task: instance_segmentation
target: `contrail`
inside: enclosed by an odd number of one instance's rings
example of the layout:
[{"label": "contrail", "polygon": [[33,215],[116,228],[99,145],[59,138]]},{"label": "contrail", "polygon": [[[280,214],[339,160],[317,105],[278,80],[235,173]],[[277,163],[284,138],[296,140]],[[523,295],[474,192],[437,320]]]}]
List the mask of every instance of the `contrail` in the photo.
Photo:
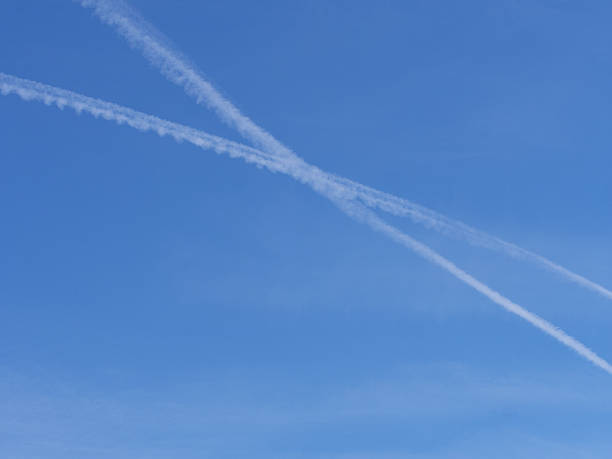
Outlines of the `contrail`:
[{"label": "contrail", "polygon": [[161,136],[169,135],[178,141],[187,141],[197,146],[238,157],[268,168],[275,172],[283,166],[276,158],[246,146],[237,144],[222,138],[211,135],[207,133],[149,115],[118,105],[78,94],[74,92],[5,74],[0,72],[0,91],[4,96],[13,93],[27,101],[34,100],[42,102],[48,105],[54,104],[61,109],[68,107],[79,113],[86,112],[94,116],[114,121],[119,124],[125,124],[142,131],[152,131]]},{"label": "contrail", "polygon": [[104,22],[112,26],[135,48],[140,50],[151,63],[160,69],[163,75],[171,81],[180,86],[199,103],[203,103],[212,109],[227,123],[259,147],[272,152],[282,157],[297,158],[297,155],[242,113],[204,78],[200,75],[200,71],[188,59],[172,48],[167,39],[121,0],[75,0],[85,7],[91,7],[99,18]]},{"label": "contrail", "polygon": [[268,169],[273,172],[280,172],[286,174],[303,183],[309,185],[320,193],[330,193],[338,198],[353,199],[357,196],[349,187],[335,182],[333,175],[305,162],[275,156],[244,145],[185,126],[115,104],[89,97],[67,90],[2,73],[0,73],[0,93],[6,95],[14,93],[26,101],[35,100],[49,105],[53,104],[60,108],[69,107],[79,113],[83,112],[135,128],[142,131],[152,131],[161,136],[169,135],[178,141],[186,141],[204,149],[209,149],[221,154],[227,154],[232,157],[240,157],[246,161]]},{"label": "contrail", "polygon": [[[293,152],[243,114],[228,100],[222,96],[202,74],[195,65],[171,46],[165,37],[122,0],[75,0],[85,7],[90,7],[101,20],[115,28],[117,32],[127,40],[130,45],[137,49],[172,82],[184,88],[185,92],[199,103],[205,103],[217,113],[222,119],[235,128],[245,137],[264,150],[280,157],[294,161],[300,168],[307,164]],[[564,277],[568,280],[612,300],[612,291],[542,256],[462,223],[444,216],[434,211],[409,201],[342,178],[336,177],[337,182],[345,185],[358,195],[359,199],[368,206],[379,209],[397,216],[408,217],[414,222],[422,224],[443,234],[463,240],[471,244],[497,251],[518,259],[528,261]]]},{"label": "contrail", "polygon": [[[508,311],[522,318],[545,333],[551,336],[609,374],[612,374],[612,366],[583,344],[545,320],[523,308],[482,283],[430,248],[385,222],[347,192],[346,188],[337,182],[329,180],[324,172],[307,164],[305,168],[296,168],[289,160],[285,160],[285,165],[276,158],[270,160],[258,154],[256,150],[238,145],[184,126],[113,104],[84,96],[68,91],[0,73],[0,93],[7,95],[13,93],[28,101],[33,100],[40,101],[48,105],[54,104],[60,108],[71,107],[79,113],[84,112],[136,128],[143,131],[153,131],[161,135],[171,135],[176,141],[186,140],[202,148],[241,158],[276,172],[283,172],[310,186],[316,191],[329,199],[350,217],[364,223],[414,252],[426,260],[440,267]],[[251,154],[244,153],[252,150]]]},{"label": "contrail", "polygon": [[336,203],[346,214],[359,221],[366,223],[372,228],[411,250],[426,260],[437,265],[458,279],[474,289],[508,311],[522,318],[545,333],[556,339],[608,373],[612,375],[612,366],[583,344],[554,325],[510,300],[478,280],[427,246],[385,222],[368,209],[358,203],[355,205],[354,200]]},{"label": "contrail", "polygon": [[[511,257],[529,262],[555,273],[580,286],[599,294],[608,299],[612,300],[612,291],[601,285],[562,266],[550,260],[545,257],[482,231],[474,228],[462,222],[450,218],[425,207],[407,200],[348,180],[345,184],[350,185],[361,201],[369,207],[377,208],[393,215],[410,218],[414,222],[424,225],[445,235],[466,241],[470,244],[503,253]],[[346,179],[338,179],[339,183],[344,183]]]}]

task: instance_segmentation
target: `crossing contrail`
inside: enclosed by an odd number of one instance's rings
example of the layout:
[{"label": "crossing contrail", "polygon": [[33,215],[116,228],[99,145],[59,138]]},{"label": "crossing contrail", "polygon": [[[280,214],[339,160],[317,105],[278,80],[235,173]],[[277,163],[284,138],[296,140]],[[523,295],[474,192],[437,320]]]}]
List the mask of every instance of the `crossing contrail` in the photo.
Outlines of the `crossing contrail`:
[{"label": "crossing contrail", "polygon": [[320,194],[328,198],[350,217],[365,224],[411,250],[426,260],[437,265],[452,275],[506,310],[522,318],[545,333],[551,336],[581,356],[608,373],[612,375],[612,366],[583,344],[560,329],[508,299],[481,282],[427,246],[385,222],[360,202],[340,183],[329,179],[323,171],[307,164],[302,168],[298,167],[288,159],[281,161],[277,158],[267,159],[256,151],[217,137],[206,134],[194,129],[164,120],[123,107],[50,86],[0,73],[0,93],[7,95],[13,93],[28,101],[33,100],[42,102],[48,105],[54,104],[60,108],[71,107],[79,113],[87,112],[95,116],[130,126],[143,131],[153,131],[161,135],[171,135],[176,141],[186,140],[202,148],[241,158],[276,172],[283,172],[310,186]]},{"label": "crossing contrail", "polygon": [[370,210],[359,204],[355,205],[354,201],[345,201],[337,204],[345,213],[357,220],[366,223],[372,228],[411,250],[426,260],[440,267],[452,275],[506,310],[522,318],[540,330],[556,339],[608,373],[612,375],[612,366],[583,344],[554,325],[510,300],[481,282],[429,247],[382,220]]},{"label": "crossing contrail", "polygon": [[275,157],[246,146],[237,144],[225,139],[194,129],[133,110],[122,106],[86,96],[67,90],[1,73],[0,74],[0,90],[3,95],[14,93],[26,101],[33,100],[39,101],[49,105],[53,104],[60,108],[69,107],[78,113],[86,112],[94,116],[114,121],[119,124],[125,124],[142,131],[152,131],[161,136],[169,135],[178,141],[187,141],[197,146],[207,149],[211,149],[219,153],[226,153],[232,156],[238,156],[249,162],[254,162],[262,166],[267,167],[276,172],[283,165]]},{"label": "crossing contrail", "polygon": [[[393,215],[404,217],[408,217],[413,221],[451,237],[465,241],[472,245],[482,247],[502,253],[517,259],[526,261],[557,274],[578,285],[594,292],[612,301],[612,291],[601,285],[554,262],[543,256],[477,229],[408,200],[350,181],[349,182],[353,190],[366,205],[373,208],[377,208]],[[343,179],[339,179],[340,183],[343,183]]]},{"label": "crossing contrail", "polygon": [[294,158],[298,156],[242,113],[203,77],[197,67],[170,45],[168,40],[124,2],[120,0],[75,0],[85,7],[91,7],[102,21],[114,27],[132,46],[141,51],[150,62],[161,70],[162,74],[171,81],[180,86],[199,103],[203,103],[213,110],[227,123],[259,147],[272,152],[282,157]]},{"label": "crossing contrail", "polygon": [[[269,153],[294,161],[300,166],[306,164],[297,155],[243,114],[228,100],[222,96],[202,74],[194,64],[171,46],[165,37],[122,0],[75,0],[85,7],[90,7],[101,20],[115,28],[119,34],[125,38],[131,46],[137,49],[172,82],[183,87],[187,94],[210,107],[224,120],[234,127],[246,138]],[[377,208],[393,215],[410,218],[415,222],[436,230],[440,233],[466,241],[470,244],[501,252],[514,258],[525,260],[555,273],[576,284],[612,300],[612,291],[538,254],[452,219],[412,202],[339,177],[337,182],[344,184],[354,192],[363,203],[370,207]]]},{"label": "crossing contrail", "polygon": [[50,105],[55,105],[61,109],[68,107],[79,113],[83,112],[135,128],[142,131],[152,131],[161,136],[170,136],[179,141],[186,141],[204,149],[209,149],[221,154],[227,154],[232,157],[238,157],[274,172],[284,173],[301,182],[309,185],[319,192],[331,191],[336,197],[353,200],[356,196],[349,186],[336,183],[333,175],[305,162],[279,157],[208,133],[108,102],[86,96],[67,90],[2,73],[0,73],[0,92],[4,95],[15,94],[27,101],[34,100]]}]

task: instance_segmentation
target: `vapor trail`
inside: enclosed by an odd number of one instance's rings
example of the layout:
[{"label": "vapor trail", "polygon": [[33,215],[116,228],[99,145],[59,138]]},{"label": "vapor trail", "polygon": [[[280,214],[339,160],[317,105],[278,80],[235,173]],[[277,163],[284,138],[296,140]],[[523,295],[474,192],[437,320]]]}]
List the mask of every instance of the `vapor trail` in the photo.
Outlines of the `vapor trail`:
[{"label": "vapor trail", "polygon": [[411,250],[426,260],[440,267],[455,277],[508,311],[522,318],[540,330],[556,339],[580,355],[608,373],[612,375],[612,366],[583,344],[554,325],[510,300],[475,278],[427,246],[385,222],[371,211],[358,203],[355,205],[354,201],[346,201],[336,204],[347,214],[357,220],[366,223],[372,228]]},{"label": "vapor trail", "polygon": [[204,78],[196,66],[183,56],[169,44],[169,40],[143,19],[132,9],[121,0],[75,0],[85,7],[91,7],[99,18],[104,22],[114,27],[134,48],[139,49],[150,62],[161,70],[162,74],[171,81],[180,86],[200,104],[204,103],[211,108],[227,123],[259,147],[283,157],[297,159],[297,155],[242,113]]},{"label": "vapor trail", "polygon": [[538,254],[477,229],[408,200],[344,179],[338,178],[338,182],[350,186],[362,202],[369,207],[376,208],[396,216],[408,217],[414,222],[435,230],[445,235],[468,242],[473,245],[500,252],[517,259],[527,261],[555,273],[580,286],[599,294],[608,299],[612,300],[612,291],[603,286],[572,271]]},{"label": "vapor trail", "polygon": [[335,182],[333,176],[314,166],[301,161],[278,157],[241,144],[188,127],[118,105],[59,88],[6,74],[0,72],[0,92],[4,95],[15,94],[27,101],[34,100],[50,105],[55,105],[61,109],[68,107],[79,113],[83,112],[135,128],[142,131],[152,131],[161,136],[169,135],[177,141],[186,141],[204,149],[209,149],[221,154],[227,154],[231,157],[238,157],[274,172],[284,173],[322,193],[327,193],[343,199],[355,199],[355,193],[347,186]]},{"label": "vapor trail", "polygon": [[235,144],[228,140],[194,129],[149,115],[118,105],[78,94],[74,92],[5,74],[0,72],[0,91],[4,96],[13,93],[27,101],[34,100],[49,105],[53,104],[62,109],[67,106],[79,113],[86,112],[94,116],[114,121],[119,124],[125,124],[142,131],[152,131],[161,136],[169,135],[178,141],[187,141],[197,146],[238,157],[276,171],[283,165],[272,156],[243,145]]},{"label": "vapor trail", "polygon": [[[194,64],[171,46],[166,38],[122,0],[75,0],[85,7],[90,7],[101,20],[115,28],[117,32],[127,40],[130,45],[137,49],[172,82],[184,88],[185,92],[199,103],[205,103],[217,113],[222,119],[235,128],[245,137],[264,150],[279,157],[294,161],[298,168],[307,165],[302,159],[242,113],[228,100],[222,96],[202,74]],[[338,182],[344,185],[366,205],[399,216],[411,218],[414,222],[425,225],[446,235],[464,240],[471,244],[504,253],[512,257],[528,261],[562,276],[568,280],[612,300],[612,291],[542,256],[447,217],[412,202],[339,177],[331,177]]]},{"label": "vapor trail", "polygon": [[48,105],[55,104],[60,108],[71,107],[79,113],[85,111],[95,116],[131,126],[143,131],[153,131],[161,135],[170,135],[177,141],[186,140],[202,148],[211,149],[219,153],[227,153],[234,157],[239,157],[276,172],[283,172],[308,185],[320,194],[328,198],[350,217],[367,224],[374,229],[413,251],[424,259],[437,265],[511,313],[517,315],[557,340],[608,373],[612,375],[612,366],[583,344],[548,322],[511,301],[476,279],[430,248],[385,222],[353,197],[342,184],[328,178],[331,177],[314,166],[297,167],[288,160],[280,161],[276,158],[268,159],[257,151],[196,130],[149,115],[143,114],[130,109],[49,86],[0,73],[0,92],[4,95],[15,93],[25,100],[36,100]]}]

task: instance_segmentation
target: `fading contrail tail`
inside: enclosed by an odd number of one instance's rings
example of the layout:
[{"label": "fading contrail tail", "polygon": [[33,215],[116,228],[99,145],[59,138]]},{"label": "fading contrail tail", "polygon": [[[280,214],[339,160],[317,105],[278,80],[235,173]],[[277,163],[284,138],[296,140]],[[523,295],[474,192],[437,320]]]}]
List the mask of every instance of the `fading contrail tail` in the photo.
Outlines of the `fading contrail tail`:
[{"label": "fading contrail tail", "polygon": [[330,179],[323,171],[311,166],[296,168],[281,162],[276,158],[268,159],[260,155],[256,150],[241,146],[178,124],[167,121],[120,106],[49,86],[0,73],[0,93],[7,95],[14,92],[25,100],[34,100],[56,105],[60,108],[68,106],[79,112],[85,111],[91,114],[145,131],[151,130],[161,135],[170,135],[177,141],[186,140],[202,148],[211,149],[219,153],[227,153],[234,157],[240,157],[248,161],[276,172],[283,172],[308,185],[320,194],[331,200],[347,215],[366,224],[398,243],[408,248],[426,260],[438,266],[503,308],[520,317],[549,335],[608,373],[612,375],[612,366],[583,344],[548,322],[501,295],[425,245],[386,223],[354,198],[341,183]]},{"label": "fading contrail tail", "polygon": [[79,113],[83,112],[135,128],[142,131],[152,131],[161,136],[170,136],[179,141],[186,141],[196,146],[222,154],[241,158],[246,161],[268,169],[273,172],[284,173],[301,182],[307,184],[320,192],[328,192],[344,199],[352,199],[356,194],[349,188],[334,181],[332,175],[302,161],[298,162],[276,156],[211,134],[118,105],[59,88],[6,74],[0,72],[0,92],[4,95],[15,94],[27,101],[34,100],[50,105],[55,105],[61,109],[68,107]]},{"label": "fading contrail tail", "polygon": [[[170,45],[165,37],[121,0],[74,0],[86,7],[90,7],[101,20],[111,26],[133,46],[137,49],[172,82],[184,88],[185,92],[199,103],[204,103],[215,111],[220,117],[257,146],[277,157],[292,161],[297,168],[308,167],[303,160],[237,109],[230,101],[223,97],[190,61]],[[518,259],[523,259],[560,275],[572,282],[612,300],[612,291],[544,257],[447,217],[414,203],[354,182],[327,174],[328,178],[344,185],[346,190],[350,190],[367,206],[379,209],[397,216],[408,217],[417,223],[422,224],[443,234],[464,240],[473,245],[480,246],[501,252]]]},{"label": "fading contrail tail", "polygon": [[429,247],[385,222],[372,212],[360,205],[356,205],[352,202],[338,203],[343,211],[357,220],[365,223],[375,230],[383,234],[398,243],[408,248],[426,260],[438,266],[503,308],[527,321],[532,325],[554,338],[606,372],[612,375],[612,366],[605,360],[579,341],[569,335],[559,328],[510,300],[481,282]]},{"label": "fading contrail tail", "polygon": [[445,235],[463,240],[473,245],[503,253],[514,258],[527,261],[553,272],[582,287],[590,290],[612,301],[612,291],[603,286],[560,265],[540,255],[497,237],[493,236],[459,221],[450,218],[425,207],[402,198],[344,179],[339,179],[339,183],[344,183],[354,191],[362,202],[369,207],[376,208],[396,216],[408,217],[413,221],[435,230]]}]

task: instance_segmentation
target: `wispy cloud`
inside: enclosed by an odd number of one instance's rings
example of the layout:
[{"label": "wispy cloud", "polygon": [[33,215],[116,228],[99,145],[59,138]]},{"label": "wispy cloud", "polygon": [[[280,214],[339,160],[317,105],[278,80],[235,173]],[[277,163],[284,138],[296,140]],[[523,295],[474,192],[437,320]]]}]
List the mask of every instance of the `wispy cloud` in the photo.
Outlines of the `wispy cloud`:
[{"label": "wispy cloud", "polygon": [[[550,323],[525,309],[476,279],[430,248],[385,222],[360,202],[347,195],[347,189],[336,182],[328,180],[325,173],[316,167],[304,163],[300,165],[289,159],[270,163],[255,154],[245,154],[240,149],[230,150],[236,144],[230,143],[222,149],[222,139],[200,133],[196,130],[112,104],[83,96],[68,91],[2,74],[0,74],[0,92],[4,94],[15,93],[26,100],[35,100],[61,107],[68,106],[79,112],[84,111],[120,123],[125,123],[141,130],[152,130],[161,135],[168,134],[179,140],[187,140],[201,147],[230,154],[269,168],[273,170],[283,172],[306,184],[338,206],[347,215],[367,225],[398,243],[408,248],[426,260],[438,266],[503,308],[520,317],[554,338],[608,373],[612,374],[612,366],[583,344]],[[285,169],[274,166],[277,164],[285,165]]]}]

